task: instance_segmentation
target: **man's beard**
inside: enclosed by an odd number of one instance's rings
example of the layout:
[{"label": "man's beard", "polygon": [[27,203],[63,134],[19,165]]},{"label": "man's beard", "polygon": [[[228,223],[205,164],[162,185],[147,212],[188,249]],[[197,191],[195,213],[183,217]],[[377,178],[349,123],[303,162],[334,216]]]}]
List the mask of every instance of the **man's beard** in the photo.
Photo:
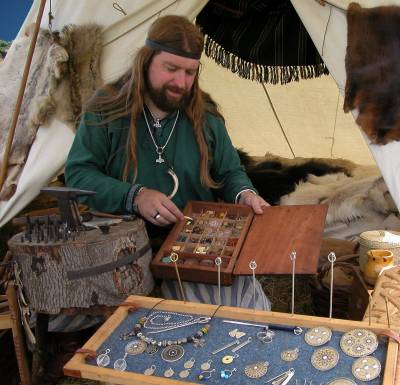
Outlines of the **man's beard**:
[{"label": "man's beard", "polygon": [[[170,85],[165,85],[158,89],[154,88],[148,80],[147,83],[147,91],[149,96],[154,104],[161,110],[165,112],[172,112],[178,110],[178,109],[183,110],[188,106],[190,97],[190,92]],[[168,95],[167,90],[170,90],[177,93],[180,93],[181,95],[176,97],[172,97]]]}]

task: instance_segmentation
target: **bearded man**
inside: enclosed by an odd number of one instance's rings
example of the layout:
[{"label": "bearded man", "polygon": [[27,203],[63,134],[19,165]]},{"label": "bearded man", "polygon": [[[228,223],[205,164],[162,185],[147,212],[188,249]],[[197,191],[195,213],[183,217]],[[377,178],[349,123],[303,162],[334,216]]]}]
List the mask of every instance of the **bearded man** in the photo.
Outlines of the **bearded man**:
[{"label": "bearded man", "polygon": [[[220,199],[226,202],[249,205],[257,215],[262,213],[262,207],[269,205],[257,193],[246,174],[228,135],[223,119],[211,97],[199,88],[199,69],[204,37],[196,26],[183,17],[170,15],[157,19],[150,28],[145,45],[136,54],[132,68],[116,82],[97,92],[90,102],[83,116],[68,158],[65,172],[67,184],[74,187],[97,191],[96,195],[87,197],[85,203],[95,209],[112,213],[136,213],[146,220],[150,238],[158,235],[172,224],[184,219],[182,209],[189,200],[215,201]],[[252,306],[252,287],[246,277],[237,277],[232,287],[225,287],[223,291],[223,301],[225,305],[240,306]],[[211,303],[218,303],[216,286],[186,283],[187,300]],[[162,286],[164,297],[178,298],[176,281],[164,281]],[[260,286],[257,282],[256,295],[256,306],[268,310],[269,303]]]}]

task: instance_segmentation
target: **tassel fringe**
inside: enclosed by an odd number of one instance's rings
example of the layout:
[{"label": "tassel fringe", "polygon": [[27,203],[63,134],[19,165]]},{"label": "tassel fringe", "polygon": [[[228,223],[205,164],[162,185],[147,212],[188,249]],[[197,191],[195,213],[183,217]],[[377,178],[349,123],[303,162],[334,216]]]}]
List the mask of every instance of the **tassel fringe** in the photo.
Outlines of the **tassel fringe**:
[{"label": "tassel fringe", "polygon": [[279,84],[285,84],[302,79],[309,79],[318,77],[329,74],[329,71],[323,62],[313,65],[285,66],[280,66],[262,65],[246,61],[238,57],[232,53],[226,50],[216,42],[208,35],[206,35],[204,51],[206,55],[225,68],[229,69],[240,77],[245,79],[252,80],[262,83]]}]

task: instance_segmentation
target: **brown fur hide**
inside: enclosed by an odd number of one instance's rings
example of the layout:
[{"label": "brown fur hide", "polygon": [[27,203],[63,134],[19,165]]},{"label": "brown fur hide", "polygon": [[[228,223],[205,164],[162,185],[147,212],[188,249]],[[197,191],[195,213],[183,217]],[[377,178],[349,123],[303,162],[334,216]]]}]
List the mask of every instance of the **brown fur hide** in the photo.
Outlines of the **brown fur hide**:
[{"label": "brown fur hide", "polygon": [[[50,117],[56,114],[59,119],[69,123],[74,127],[83,105],[87,99],[100,84],[99,67],[99,59],[101,50],[100,27],[95,25],[78,26],[68,26],[60,33],[51,34],[47,31],[41,30],[39,34],[27,84],[12,146],[6,180],[0,193],[0,200],[9,200],[15,192],[18,180],[39,126],[46,123]],[[14,42],[5,59],[0,66],[0,81],[3,89],[0,93],[0,161],[0,167],[2,159],[20,84],[30,42],[30,37],[25,37]]]},{"label": "brown fur hide", "polygon": [[357,107],[359,114],[356,120],[371,141],[378,144],[385,144],[394,140],[400,140],[400,7],[394,6],[389,6],[364,9],[355,3],[351,3],[347,11],[348,33],[348,43],[345,62],[347,75],[345,91],[344,109],[345,113]]}]

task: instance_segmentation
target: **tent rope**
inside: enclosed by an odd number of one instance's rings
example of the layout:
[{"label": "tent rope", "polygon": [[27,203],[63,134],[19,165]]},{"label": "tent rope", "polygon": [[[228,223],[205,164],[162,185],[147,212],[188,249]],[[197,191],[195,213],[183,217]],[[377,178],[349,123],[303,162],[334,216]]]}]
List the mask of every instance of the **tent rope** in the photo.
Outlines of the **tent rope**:
[{"label": "tent rope", "polygon": [[333,158],[333,150],[335,142],[336,128],[337,119],[338,113],[339,102],[340,94],[340,90],[338,90],[338,95],[337,100],[335,117],[334,122],[333,130],[331,140],[332,138],[330,154],[331,158]]},{"label": "tent rope", "polygon": [[296,156],[292,147],[286,134],[276,111],[269,94],[264,82],[262,83],[261,83],[265,93],[269,102],[269,104],[273,112],[277,122],[278,122],[279,126],[287,144],[293,156],[294,159]]}]

